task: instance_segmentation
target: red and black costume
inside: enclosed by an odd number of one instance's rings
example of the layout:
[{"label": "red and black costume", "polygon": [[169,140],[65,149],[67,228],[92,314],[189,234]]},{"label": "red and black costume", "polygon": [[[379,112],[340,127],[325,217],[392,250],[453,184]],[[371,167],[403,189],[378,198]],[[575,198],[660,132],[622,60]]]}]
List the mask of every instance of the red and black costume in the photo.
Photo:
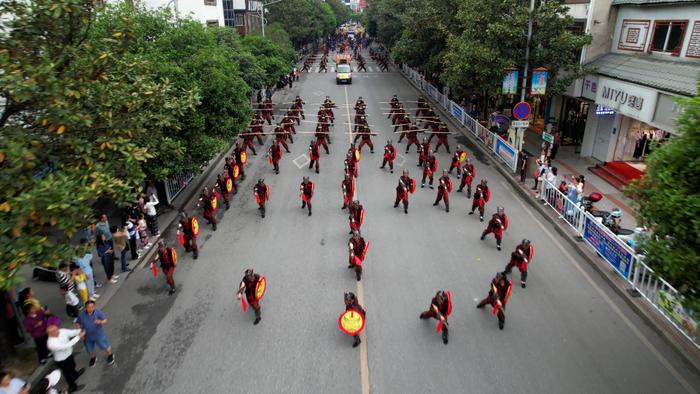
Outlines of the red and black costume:
[{"label": "red and black costume", "polygon": [[[356,294],[350,293],[345,293],[345,301],[346,311],[352,310],[361,314],[364,319],[366,316],[366,312],[362,306],[360,305],[358,300],[355,295]],[[357,347],[361,342],[359,334],[353,337],[354,339],[353,347]]]},{"label": "red and black costume", "polygon": [[441,145],[444,145],[446,149],[448,154],[450,153],[450,149],[448,139],[448,135],[450,134],[449,130],[446,125],[442,124],[438,127],[438,131],[430,135],[430,140],[432,140],[433,136],[437,135],[438,140],[435,148],[434,153],[436,153]]},{"label": "red and black costume", "polygon": [[257,325],[261,320],[261,308],[259,302],[256,295],[256,290],[260,277],[258,274],[254,274],[252,270],[247,270],[240,283],[238,293],[240,297],[244,294],[247,302],[253,309],[255,314],[255,318],[254,325]]},{"label": "red and black costume", "polygon": [[446,212],[449,212],[449,194],[452,190],[453,186],[452,187],[452,182],[448,174],[444,174],[439,180],[437,196],[435,201],[433,205],[437,206],[441,200],[443,200],[446,208]]},{"label": "red and black costume", "polygon": [[279,174],[279,163],[282,156],[282,150],[278,143],[275,140],[269,149],[268,154],[268,162],[273,165],[273,168],[276,174]]},{"label": "red and black costume", "polygon": [[407,215],[409,203],[408,198],[409,193],[413,193],[416,184],[415,180],[411,178],[405,173],[399,179],[398,184],[396,188],[396,199],[394,204],[394,208],[398,207],[399,202],[403,202],[404,207],[404,211]]},{"label": "red and black costume", "polygon": [[349,251],[349,264],[348,269],[354,269],[356,276],[356,280],[359,281],[361,280],[362,270],[362,265],[364,261],[367,251],[368,245],[364,239],[358,234],[360,233],[355,233],[350,239],[348,243]]},{"label": "red and black costume", "polygon": [[488,201],[490,197],[490,193],[487,186],[483,184],[479,184],[476,188],[474,194],[472,206],[471,210],[469,213],[471,216],[478,207],[480,216],[480,220],[483,221],[483,217],[485,209],[485,206]]},{"label": "red and black costume", "polygon": [[302,209],[308,206],[308,216],[312,216],[312,209],[311,200],[314,194],[315,188],[314,183],[305,178],[302,182],[300,186],[300,197],[302,201]]},{"label": "red and black costume", "polygon": [[424,142],[419,146],[419,161],[417,166],[422,166],[427,159],[430,153],[430,148],[431,146],[429,140],[428,140],[424,138]]},{"label": "red and black costume", "polygon": [[169,294],[172,295],[176,291],[175,286],[174,277],[173,277],[176,264],[176,260],[174,259],[176,255],[174,249],[170,246],[165,247],[164,244],[161,243],[158,248],[156,258],[160,263],[161,268],[166,280],[166,283],[170,286]]},{"label": "red and black costume", "polygon": [[463,176],[458,191],[459,193],[463,190],[466,185],[467,188],[467,198],[471,198],[472,190],[472,182],[476,175],[476,171],[474,166],[469,158],[466,163],[461,170]]},{"label": "red and black costume", "polygon": [[423,174],[421,187],[422,189],[425,185],[426,178],[430,179],[429,180],[429,186],[432,190],[434,188],[433,183],[434,178],[434,174],[438,169],[438,163],[436,157],[429,153],[429,156],[424,160],[423,165]]},{"label": "red and black costume", "polygon": [[265,209],[266,203],[269,198],[270,193],[269,186],[265,184],[262,179],[255,184],[254,189],[254,194],[257,203],[261,212],[262,219],[263,217],[264,219],[266,210]]},{"label": "red and black costume", "polygon": [[315,166],[315,172],[319,174],[320,153],[320,149],[318,143],[313,141],[310,143],[309,150],[309,156],[310,160],[309,169],[311,169]]},{"label": "red and black costume", "polygon": [[349,205],[352,200],[353,202],[355,187],[355,183],[353,178],[347,174],[341,183],[341,187],[343,194],[343,205],[341,209],[345,209]]},{"label": "red and black costume", "polygon": [[200,195],[200,200],[203,207],[203,217],[211,224],[214,231],[216,231],[217,227],[217,222],[215,214],[218,202],[218,198],[217,193],[213,190],[209,191],[206,187]]},{"label": "red and black costume", "polygon": [[448,344],[448,317],[451,312],[450,300],[446,291],[438,291],[435,297],[432,298],[429,309],[421,313],[420,318],[425,319],[433,318],[441,322],[441,328],[443,343]]},{"label": "red and black costume", "polygon": [[507,277],[505,273],[498,273],[494,279],[492,280],[488,296],[477,305],[477,308],[482,308],[488,304],[492,306],[492,313],[498,317],[499,327],[502,331],[504,327],[505,321],[505,315],[504,313],[506,305],[512,289],[512,283]]},{"label": "red and black costume", "polygon": [[354,142],[356,142],[358,138],[361,138],[361,141],[357,149],[361,151],[363,146],[366,145],[370,146],[371,153],[374,153],[374,147],[371,139],[371,135],[372,135],[371,131],[367,125],[360,125],[358,132],[355,137]]},{"label": "red and black costume", "polygon": [[379,168],[383,168],[382,169],[388,164],[390,169],[390,172],[393,173],[393,163],[396,157],[396,151],[395,147],[390,143],[392,142],[388,142],[386,146],[385,144],[382,166]]},{"label": "red and black costume", "polygon": [[193,226],[193,219],[183,212],[180,217],[180,219],[178,227],[178,231],[182,231],[184,247],[186,252],[193,251],[193,258],[196,260],[198,257],[198,247],[196,239],[197,235]]},{"label": "red and black costume", "polygon": [[353,201],[349,206],[349,219],[350,233],[352,234],[353,231],[359,231],[363,223],[364,217],[364,209],[362,205],[357,201]]},{"label": "red and black costume", "polygon": [[466,153],[465,151],[459,148],[459,145],[458,148],[454,153],[452,157],[450,166],[449,171],[450,175],[452,173],[453,169],[457,169],[457,176],[458,180],[461,176],[462,172],[462,165],[461,167],[462,159],[462,155]]},{"label": "red and black costume", "polygon": [[521,286],[525,289],[528,270],[527,269],[534,255],[534,250],[529,240],[524,240],[521,244],[516,247],[515,251],[511,253],[511,257],[510,262],[506,265],[505,270],[508,274],[512,272],[513,267],[517,267],[521,273]]},{"label": "red and black costume", "polygon": [[223,174],[219,174],[217,178],[216,186],[219,190],[220,194],[223,198],[224,203],[227,211],[230,207],[229,194],[233,189],[233,181],[228,176]]},{"label": "red and black costume", "polygon": [[508,226],[508,220],[507,215],[502,210],[501,212],[493,214],[487,225],[487,228],[483,232],[481,236],[481,240],[484,240],[486,235],[493,233],[495,237],[497,242],[497,246],[498,250],[501,250],[501,246],[503,231],[507,230]]},{"label": "red and black costume", "polygon": [[287,153],[291,153],[287,144],[286,141],[287,132],[281,127],[277,126],[274,131],[276,143],[281,144],[285,149]]}]

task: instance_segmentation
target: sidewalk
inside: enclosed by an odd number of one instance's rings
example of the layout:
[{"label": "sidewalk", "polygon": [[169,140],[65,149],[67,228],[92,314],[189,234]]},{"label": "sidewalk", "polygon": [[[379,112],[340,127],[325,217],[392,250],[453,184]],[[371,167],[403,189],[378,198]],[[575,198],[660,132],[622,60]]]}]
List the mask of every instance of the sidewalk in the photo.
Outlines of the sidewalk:
[{"label": "sidewalk", "polygon": [[[235,139],[227,149],[212,159],[202,170],[200,174],[194,177],[175,199],[170,206],[159,206],[158,213],[158,225],[160,232],[159,236],[150,236],[149,241],[150,246],[142,252],[136,260],[130,260],[130,251],[127,260],[132,271],[124,273],[120,272],[120,263],[118,258],[115,262],[115,275],[119,275],[118,283],[112,284],[108,282],[95,248],[92,249],[93,258],[92,263],[95,281],[103,286],[95,290],[100,296],[96,301],[97,308],[102,309],[116,294],[127,279],[139,268],[145,267],[152,259],[157,249],[157,243],[161,238],[172,240],[178,225],[178,215],[180,211],[186,209],[191,213],[201,216],[199,212],[191,208],[197,203],[198,193],[206,182],[213,184],[216,174],[222,170],[225,157],[231,154],[234,145]],[[26,279],[24,283],[17,285],[18,291],[26,287],[31,287],[42,304],[48,306],[50,310],[60,318],[64,328],[73,326],[72,319],[66,315],[65,306],[57,281],[44,281],[33,279],[32,274],[33,266],[25,265],[20,273]],[[44,365],[37,364],[37,368],[25,380],[35,387],[41,378],[57,367],[54,362],[50,361]],[[285,88],[279,90],[273,88],[273,100],[280,102],[288,101],[288,97],[293,96],[294,89]],[[120,218],[118,209],[116,215],[110,212],[109,221],[111,225],[119,224]],[[33,341],[28,337],[24,344],[18,347],[34,347]],[[79,354],[85,351],[82,347],[75,345],[74,354]]]},{"label": "sidewalk", "polygon": [[[586,195],[597,192],[603,195],[603,199],[595,204],[597,209],[602,210],[609,211],[616,207],[623,211],[622,226],[625,228],[634,229],[637,225],[636,214],[630,205],[627,198],[624,194],[587,169],[598,163],[595,159],[582,157],[577,153],[575,153],[575,147],[571,146],[561,146],[553,162],[553,166],[558,168],[558,180],[569,179],[573,175],[585,175],[585,182],[584,193]],[[529,177],[526,184],[534,184],[534,177]]]}]

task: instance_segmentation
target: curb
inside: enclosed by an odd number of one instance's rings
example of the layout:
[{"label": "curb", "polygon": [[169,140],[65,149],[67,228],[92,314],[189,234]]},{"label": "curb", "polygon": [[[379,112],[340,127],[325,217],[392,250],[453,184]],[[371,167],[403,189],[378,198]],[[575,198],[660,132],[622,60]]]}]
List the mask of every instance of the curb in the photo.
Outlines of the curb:
[{"label": "curb", "polygon": [[[194,177],[182,192],[168,207],[178,212],[193,204],[196,198],[198,193],[209,178],[222,168],[226,157],[231,153],[235,145],[236,137],[231,144],[208,163],[197,176]],[[156,244],[178,224],[178,216],[177,212],[168,223],[159,223],[160,230],[159,235],[150,239],[152,245],[147,251],[138,257],[134,266],[124,277],[124,279],[114,286],[114,291],[96,300],[96,306],[99,308],[104,308],[127,280],[138,269],[145,269],[157,251]],[[26,380],[32,388],[36,387],[42,378],[58,367],[51,357],[50,361],[43,365],[39,365]],[[273,87],[273,96],[278,90]],[[295,64],[298,68],[299,63]]]},{"label": "curb", "polygon": [[[687,363],[696,373],[700,372],[700,358],[697,353],[690,354],[697,348],[681,335],[675,333],[676,329],[666,322],[664,317],[659,315],[660,321],[649,315],[648,311],[661,315],[653,309],[646,310],[628,293],[628,289],[616,282],[617,277],[611,275],[618,275],[601,266],[597,255],[581,245],[582,239],[571,235],[567,227],[553,216],[551,212],[530,195],[504,166],[502,162],[489,150],[460,124],[456,123],[452,116],[446,112],[442,105],[428,95],[423,95],[429,100],[440,115],[463,135],[467,137],[477,148],[493,165],[517,192],[522,199],[531,206],[548,221],[553,224],[560,235],[574,248],[577,253],[587,261],[639,317],[668,344],[681,355],[681,359]],[[416,84],[401,71],[397,69],[398,73],[420,94],[424,93]]]}]

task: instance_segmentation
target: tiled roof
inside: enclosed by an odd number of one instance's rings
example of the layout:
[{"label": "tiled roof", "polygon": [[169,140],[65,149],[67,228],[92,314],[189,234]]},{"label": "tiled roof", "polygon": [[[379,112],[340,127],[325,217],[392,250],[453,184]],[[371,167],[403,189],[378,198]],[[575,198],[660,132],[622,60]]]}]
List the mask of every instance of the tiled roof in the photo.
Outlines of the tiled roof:
[{"label": "tiled roof", "polygon": [[594,67],[597,74],[647,86],[674,93],[690,96],[697,95],[698,78],[700,77],[700,62],[683,62],[654,59],[647,56],[641,57],[613,53],[609,53],[587,64]]},{"label": "tiled roof", "polygon": [[700,1],[696,0],[613,0],[612,5],[658,5],[669,4],[690,3],[696,3],[700,4]]}]

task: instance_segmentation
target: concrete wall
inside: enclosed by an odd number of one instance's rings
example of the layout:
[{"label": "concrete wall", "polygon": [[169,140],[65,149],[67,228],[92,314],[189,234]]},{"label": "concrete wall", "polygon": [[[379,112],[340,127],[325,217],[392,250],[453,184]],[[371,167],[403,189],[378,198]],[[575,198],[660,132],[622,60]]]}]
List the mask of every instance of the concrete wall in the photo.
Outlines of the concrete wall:
[{"label": "concrete wall", "polygon": [[692,61],[700,61],[700,58],[691,58],[685,57],[693,26],[696,21],[700,21],[700,4],[693,5],[675,5],[653,6],[640,7],[636,6],[620,6],[616,18],[616,25],[612,40],[611,51],[618,53],[634,54],[640,52],[632,50],[619,49],[620,37],[622,30],[622,25],[624,20],[649,20],[650,24],[645,43],[644,53],[648,52],[653,32],[654,20],[686,20],[688,23],[684,36],[680,56],[672,56],[668,53],[664,53],[652,52],[652,56],[658,57],[667,60]]},{"label": "concrete wall", "polygon": [[590,11],[588,16],[587,31],[592,37],[592,43],[584,47],[583,60],[584,64],[589,62],[609,52],[611,47],[612,37],[615,27],[617,9],[612,7],[612,0],[592,0],[590,6]]}]

